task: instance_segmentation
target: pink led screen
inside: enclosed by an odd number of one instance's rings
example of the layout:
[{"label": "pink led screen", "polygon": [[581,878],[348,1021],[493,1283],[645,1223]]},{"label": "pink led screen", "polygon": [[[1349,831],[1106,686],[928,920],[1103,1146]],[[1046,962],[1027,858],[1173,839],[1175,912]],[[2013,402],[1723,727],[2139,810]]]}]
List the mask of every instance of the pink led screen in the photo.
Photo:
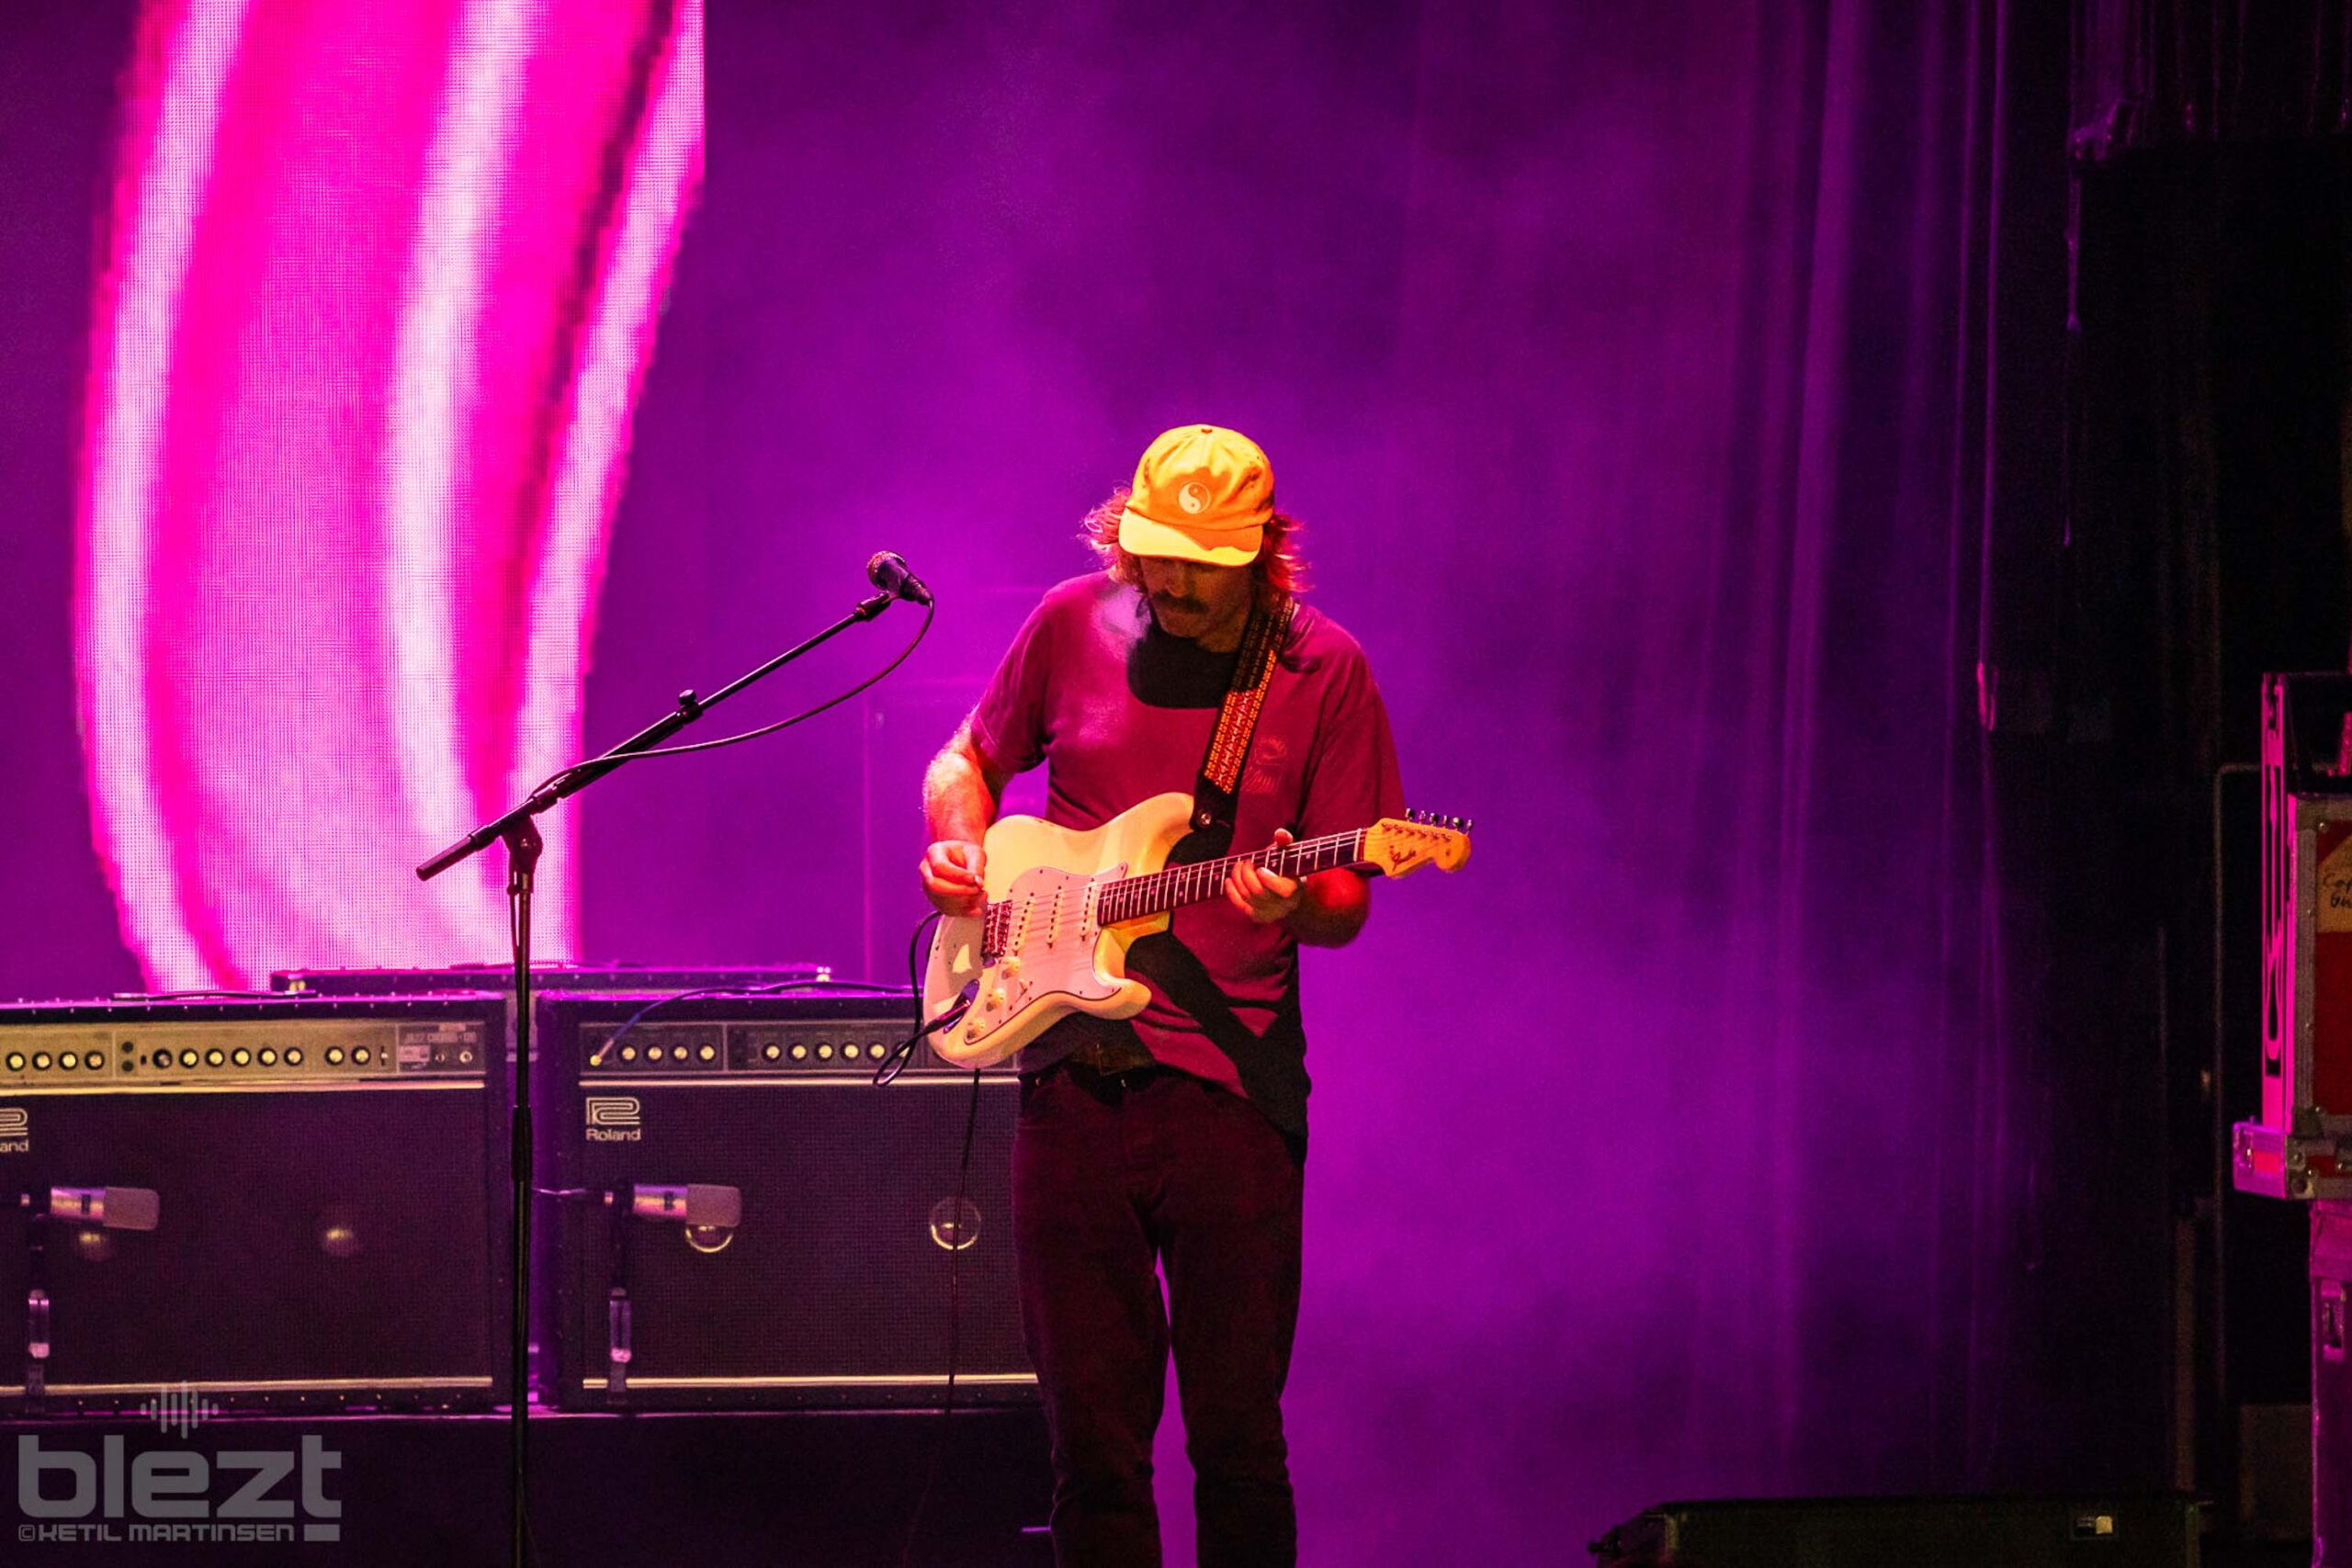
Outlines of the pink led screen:
[{"label": "pink led screen", "polygon": [[[703,176],[703,14],[701,0],[154,0],[144,11],[127,85],[89,373],[76,593],[79,703],[95,826],[128,941],[155,987],[243,987],[285,965],[486,961],[504,952],[503,854],[496,850],[428,885],[407,869],[580,753],[582,682],[608,532],[626,470],[628,431],[679,240]],[[536,929],[541,953],[566,957],[576,948],[579,901],[570,819],[553,814]]]}]

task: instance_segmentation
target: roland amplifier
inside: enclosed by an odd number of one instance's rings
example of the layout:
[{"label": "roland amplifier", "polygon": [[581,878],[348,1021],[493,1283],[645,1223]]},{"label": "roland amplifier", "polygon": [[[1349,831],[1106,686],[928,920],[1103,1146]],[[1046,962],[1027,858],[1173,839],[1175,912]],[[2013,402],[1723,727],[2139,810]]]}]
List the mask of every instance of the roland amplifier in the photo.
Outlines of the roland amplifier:
[{"label": "roland amplifier", "polygon": [[960,1211],[957,1176],[975,1077],[922,1053],[892,1084],[876,1087],[873,1073],[913,1025],[906,998],[832,996],[698,998],[662,1005],[628,1022],[653,997],[543,995],[538,1001],[534,1091],[540,1168],[541,1397],[566,1408],[882,1408],[941,1404],[953,1355],[957,1404],[1034,1399],[1035,1382],[1022,1348],[1011,1246],[1009,1158],[1018,1086],[1010,1074],[982,1075]]},{"label": "roland amplifier", "polygon": [[0,1006],[0,1415],[132,1409],[169,1393],[192,1407],[485,1408],[504,1383],[506,1202],[503,1078],[507,1005],[499,996],[453,996],[410,1001],[238,1000],[189,1004],[51,1004]]}]

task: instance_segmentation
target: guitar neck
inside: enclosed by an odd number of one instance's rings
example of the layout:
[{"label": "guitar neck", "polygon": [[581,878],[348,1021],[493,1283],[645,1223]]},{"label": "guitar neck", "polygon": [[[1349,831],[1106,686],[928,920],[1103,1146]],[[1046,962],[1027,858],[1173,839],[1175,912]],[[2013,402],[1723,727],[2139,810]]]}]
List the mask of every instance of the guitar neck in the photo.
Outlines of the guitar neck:
[{"label": "guitar neck", "polygon": [[1229,873],[1239,864],[1251,864],[1290,879],[1340,868],[1376,869],[1363,858],[1367,829],[1357,829],[1237,855],[1167,868],[1158,872],[1121,878],[1103,886],[1098,905],[1098,918],[1103,925],[1116,924],[1220,897]]}]

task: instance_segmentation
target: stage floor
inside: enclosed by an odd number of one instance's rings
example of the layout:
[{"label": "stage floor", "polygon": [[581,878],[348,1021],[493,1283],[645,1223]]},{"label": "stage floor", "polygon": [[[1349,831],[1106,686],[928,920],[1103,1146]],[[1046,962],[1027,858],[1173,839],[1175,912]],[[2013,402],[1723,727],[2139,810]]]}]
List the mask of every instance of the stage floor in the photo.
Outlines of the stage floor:
[{"label": "stage floor", "polygon": [[[548,1415],[531,1422],[532,1521],[539,1564],[842,1565],[898,1563],[934,1459],[939,1462],[910,1561],[933,1568],[1050,1564],[1045,1525],[1050,1491],[1042,1416],[1033,1407],[874,1413]],[[507,1423],[500,1416],[220,1416],[182,1434],[142,1418],[0,1422],[15,1478],[0,1557],[12,1564],[92,1568],[99,1564],[494,1565],[507,1560]],[[204,1517],[164,1517],[157,1506],[204,1508]],[[156,1538],[157,1528],[188,1529],[193,1539]],[[235,1502],[249,1486],[264,1513]],[[27,1467],[39,1468],[37,1490],[26,1492]],[[264,1486],[262,1472],[283,1466],[283,1477]],[[56,1516],[29,1517],[29,1497]],[[225,1526],[246,1539],[219,1539]]]}]

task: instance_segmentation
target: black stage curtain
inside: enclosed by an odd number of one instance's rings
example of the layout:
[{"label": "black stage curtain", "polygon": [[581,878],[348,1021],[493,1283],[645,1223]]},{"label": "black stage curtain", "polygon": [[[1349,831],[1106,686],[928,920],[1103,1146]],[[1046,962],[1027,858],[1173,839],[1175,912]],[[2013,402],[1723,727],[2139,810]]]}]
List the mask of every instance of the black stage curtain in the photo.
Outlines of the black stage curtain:
[{"label": "black stage curtain", "polygon": [[[2237,65],[2199,77],[2231,92],[2184,105],[2221,108],[2217,137],[2132,152],[2080,169],[2070,527],[2059,626],[2060,710],[2067,734],[2057,799],[2073,830],[2057,867],[2051,910],[2082,973],[2064,988],[2086,1029],[2102,1027],[2103,988],[2139,976],[2104,1027],[2153,1031],[2162,1043],[2172,1111],[2167,1149],[2182,1264],[2177,1280],[2183,1371],[2193,1376],[2201,1483],[2223,1488],[2235,1463],[2236,1406],[2306,1398],[2302,1213],[2299,1207],[2231,1194],[2222,1166],[2229,1122],[2258,1113],[2258,940],[2254,898],[2256,806],[2250,777],[2221,780],[2222,887],[2214,883],[2217,772],[2256,761],[2259,681],[2265,671],[2342,667],[2352,608],[2345,526],[2352,333],[2352,144],[2339,140],[2216,141],[2307,123],[2313,69],[2341,71],[2342,10],[2281,6],[2314,21],[2290,69],[2278,32],[2256,29],[2227,6],[2198,38],[2233,46]],[[2217,890],[2227,904],[2216,947]]]},{"label": "black stage curtain", "polygon": [[2075,0],[2076,51],[2073,120],[2077,154],[2094,158],[2167,144],[2295,138],[2352,130],[2352,6],[2344,0]]}]

